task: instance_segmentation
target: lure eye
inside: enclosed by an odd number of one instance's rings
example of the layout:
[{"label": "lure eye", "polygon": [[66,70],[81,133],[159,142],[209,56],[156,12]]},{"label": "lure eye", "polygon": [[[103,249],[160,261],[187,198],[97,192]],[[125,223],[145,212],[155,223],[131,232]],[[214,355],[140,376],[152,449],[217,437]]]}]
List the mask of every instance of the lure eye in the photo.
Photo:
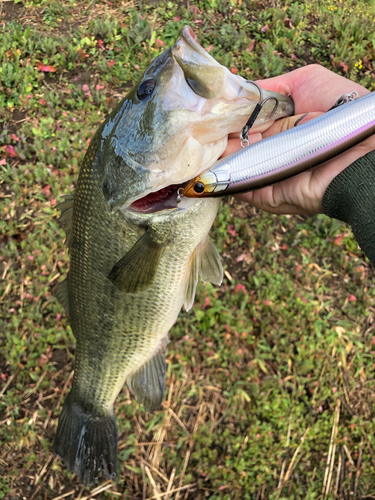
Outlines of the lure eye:
[{"label": "lure eye", "polygon": [[194,186],[194,191],[198,194],[200,194],[204,192],[205,188],[204,184],[201,182],[197,182]]},{"label": "lure eye", "polygon": [[143,100],[149,96],[154,90],[156,86],[156,81],[151,79],[152,80],[147,80],[141,83],[142,84],[138,87],[137,94],[140,100]]}]

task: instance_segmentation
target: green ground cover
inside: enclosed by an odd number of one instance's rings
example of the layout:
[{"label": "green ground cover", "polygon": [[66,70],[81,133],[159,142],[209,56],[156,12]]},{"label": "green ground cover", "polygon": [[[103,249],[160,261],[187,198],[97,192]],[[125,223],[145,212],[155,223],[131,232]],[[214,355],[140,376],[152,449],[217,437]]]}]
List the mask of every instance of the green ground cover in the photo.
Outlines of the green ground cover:
[{"label": "green ground cover", "polygon": [[225,264],[225,281],[220,288],[200,283],[194,309],[181,315],[170,335],[166,398],[160,411],[147,415],[124,387],[115,406],[119,430],[119,475],[115,483],[107,482],[93,489],[85,489],[50,450],[62,404],[70,386],[75,343],[64,311],[52,294],[68,270],[68,257],[54,207],[62,195],[73,191],[82,158],[96,128],[146,69],[152,59],[174,42],[182,25],[191,24],[203,46],[221,62],[249,79],[271,77],[315,61],[375,91],[375,18],[369,1],[293,2],[289,1],[205,0],[184,3],[158,2],[26,0],[22,3],[4,2],[0,5],[0,211],[0,299],[0,498],[38,500],[62,498],[206,499],[330,499],[375,498],[375,400],[374,271],[346,226],[324,216],[272,216],[226,198],[211,233]]}]

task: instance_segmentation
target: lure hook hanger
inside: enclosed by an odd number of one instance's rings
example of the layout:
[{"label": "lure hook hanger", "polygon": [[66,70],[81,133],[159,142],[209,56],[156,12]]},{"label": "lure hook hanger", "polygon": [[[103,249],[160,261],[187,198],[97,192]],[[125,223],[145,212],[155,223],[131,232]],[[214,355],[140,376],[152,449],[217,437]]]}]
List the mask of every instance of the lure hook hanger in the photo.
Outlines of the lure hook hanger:
[{"label": "lure hook hanger", "polygon": [[181,202],[182,198],[184,195],[184,188],[180,187],[177,191],[177,204],[179,204]]},{"label": "lure hook hanger", "polygon": [[275,96],[270,96],[263,100],[263,90],[255,81],[247,80],[248,83],[255,85],[259,92],[259,100],[247,122],[241,131],[240,136],[241,141],[241,145],[243,148],[249,145],[248,133],[251,128],[256,120],[260,112],[267,101],[271,100],[275,100],[275,105],[269,118],[273,116],[277,109],[279,105],[279,99]]},{"label": "lure hook hanger", "polygon": [[330,111],[348,102],[355,100],[359,97],[359,95],[357,91],[351,91],[351,92],[344,94],[339,98],[336,102],[328,111]]}]

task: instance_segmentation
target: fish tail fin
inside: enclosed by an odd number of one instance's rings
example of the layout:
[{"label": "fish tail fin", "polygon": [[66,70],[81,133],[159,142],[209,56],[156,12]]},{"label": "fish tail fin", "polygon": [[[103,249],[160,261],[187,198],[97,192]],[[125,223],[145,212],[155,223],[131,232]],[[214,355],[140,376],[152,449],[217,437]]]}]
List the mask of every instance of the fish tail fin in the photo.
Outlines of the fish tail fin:
[{"label": "fish tail fin", "polygon": [[52,451],[66,462],[71,471],[75,473],[83,484],[90,487],[103,474],[109,479],[115,479],[117,466],[117,449],[118,435],[115,417],[113,413],[106,416],[95,417],[87,415],[72,399],[69,394],[63,406]]}]

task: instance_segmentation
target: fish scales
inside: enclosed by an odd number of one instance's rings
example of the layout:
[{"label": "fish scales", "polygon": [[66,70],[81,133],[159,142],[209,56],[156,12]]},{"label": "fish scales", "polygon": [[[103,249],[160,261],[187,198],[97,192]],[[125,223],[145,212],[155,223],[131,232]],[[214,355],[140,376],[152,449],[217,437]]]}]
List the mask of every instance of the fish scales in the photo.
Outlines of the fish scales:
[{"label": "fish scales", "polygon": [[[181,294],[181,285],[187,265],[193,251],[208,232],[216,215],[218,202],[197,204],[188,217],[182,212],[170,224],[171,242],[168,246],[158,267],[153,284],[144,292],[125,297],[107,277],[115,264],[135,244],[144,228],[133,228],[125,221],[120,213],[111,214],[101,193],[101,177],[91,170],[95,148],[95,139],[92,147],[93,153],[88,152],[77,188],[74,210],[77,215],[74,219],[71,252],[71,270],[69,274],[70,322],[77,339],[74,385],[78,398],[91,399],[105,411],[113,404],[113,393],[116,386],[122,386],[129,373],[136,370],[156,349],[171,327],[181,307],[182,297],[179,302],[174,299]],[[105,370],[98,379],[98,366],[91,363],[99,350]],[[88,336],[91,342],[81,341]],[[202,212],[206,215],[202,222]],[[154,334],[146,337],[146,332]]]},{"label": "fish scales", "polygon": [[[117,472],[117,429],[113,405],[125,381],[136,398],[149,412],[160,407],[164,394],[166,368],[165,355],[168,333],[183,306],[189,311],[193,304],[198,275],[205,281],[220,285],[223,274],[220,258],[208,235],[219,206],[219,200],[212,198],[177,201],[177,187],[213,164],[226,148],[228,133],[239,132],[259,100],[258,89],[220,65],[201,47],[191,29],[185,27],[176,43],[152,63],[141,80],[115,109],[95,134],[86,153],[75,192],[59,205],[70,249],[70,268],[67,279],[59,284],[55,293],[67,312],[76,341],[74,375],[71,390],[62,409],[53,449],[84,484],[91,485],[101,477],[114,478]],[[293,113],[293,106],[289,98],[279,95],[280,106],[273,119]],[[259,118],[260,127],[268,118],[264,116]]]}]

